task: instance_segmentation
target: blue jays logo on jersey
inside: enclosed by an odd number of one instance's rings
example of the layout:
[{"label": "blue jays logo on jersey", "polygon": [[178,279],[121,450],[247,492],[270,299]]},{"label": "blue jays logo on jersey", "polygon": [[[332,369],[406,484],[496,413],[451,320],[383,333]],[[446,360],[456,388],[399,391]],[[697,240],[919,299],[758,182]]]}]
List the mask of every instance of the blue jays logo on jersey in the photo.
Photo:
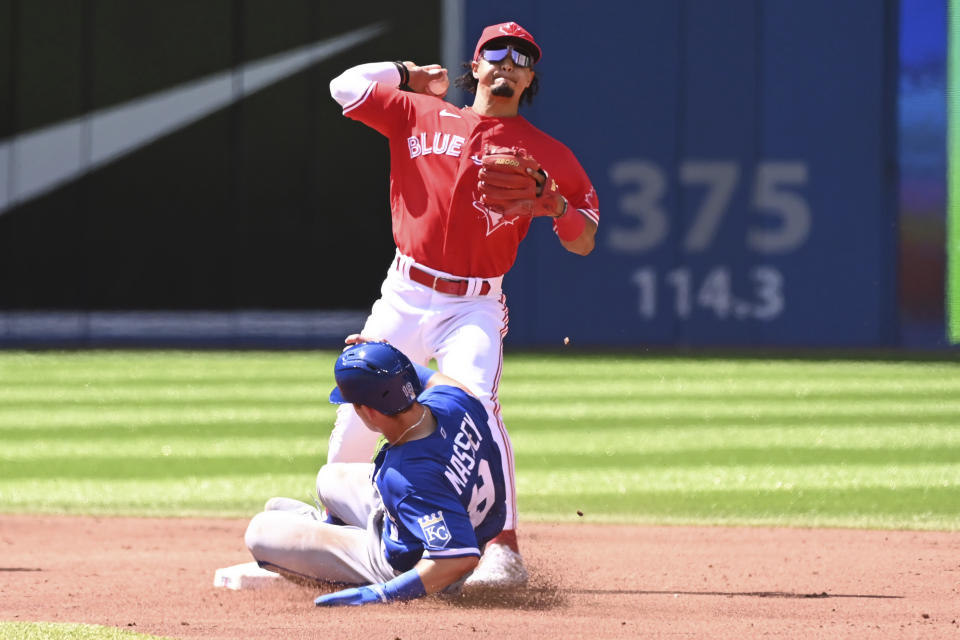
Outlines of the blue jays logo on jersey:
[{"label": "blue jays logo on jersey", "polygon": [[473,207],[485,217],[487,229],[486,234],[488,236],[498,229],[508,225],[512,225],[520,219],[520,216],[507,217],[495,210],[488,207],[480,201],[479,195],[474,192],[474,198]]},{"label": "blue jays logo on jersey", "polygon": [[451,535],[444,520],[443,511],[438,512],[419,517],[418,521],[424,534],[427,545],[433,547],[444,547],[451,541]]}]

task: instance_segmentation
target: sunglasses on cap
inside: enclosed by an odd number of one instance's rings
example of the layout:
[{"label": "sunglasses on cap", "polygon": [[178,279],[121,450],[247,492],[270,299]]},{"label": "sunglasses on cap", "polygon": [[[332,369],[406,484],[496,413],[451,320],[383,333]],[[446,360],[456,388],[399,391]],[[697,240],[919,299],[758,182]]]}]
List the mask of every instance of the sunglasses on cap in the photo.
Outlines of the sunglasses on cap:
[{"label": "sunglasses on cap", "polygon": [[533,57],[525,53],[520,52],[511,46],[502,48],[484,49],[481,52],[481,57],[485,60],[492,63],[498,63],[505,59],[509,53],[514,64],[519,67],[526,68],[532,68],[533,64]]}]

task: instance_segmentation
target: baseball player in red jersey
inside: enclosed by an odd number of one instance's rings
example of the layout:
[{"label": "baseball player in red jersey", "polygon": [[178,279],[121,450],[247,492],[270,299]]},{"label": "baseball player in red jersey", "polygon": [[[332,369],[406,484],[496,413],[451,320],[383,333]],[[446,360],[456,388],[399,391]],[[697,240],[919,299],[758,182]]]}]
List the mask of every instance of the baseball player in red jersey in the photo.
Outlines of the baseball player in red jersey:
[{"label": "baseball player in red jersey", "polygon": [[[342,107],[344,115],[372,127],[388,138],[391,163],[390,201],[396,253],[361,336],[391,342],[420,365],[435,357],[440,371],[468,386],[488,411],[490,429],[500,446],[507,493],[507,513],[504,531],[489,543],[468,585],[522,586],[528,579],[516,539],[517,513],[513,449],[504,427],[498,395],[508,314],[501,286],[503,277],[514,263],[520,243],[536,217],[549,217],[562,246],[582,256],[592,252],[600,212],[595,191],[572,151],[519,116],[520,100],[531,100],[537,88],[534,66],[542,54],[532,35],[513,21],[484,28],[468,71],[457,83],[476,94],[472,106],[461,108],[444,101],[447,71],[438,65],[386,62],[362,64],[347,70],[330,83],[331,94]],[[369,462],[374,450],[376,434],[366,429],[349,404],[340,406],[328,449],[328,462]],[[497,171],[505,167],[516,169],[520,175],[506,180]]]}]

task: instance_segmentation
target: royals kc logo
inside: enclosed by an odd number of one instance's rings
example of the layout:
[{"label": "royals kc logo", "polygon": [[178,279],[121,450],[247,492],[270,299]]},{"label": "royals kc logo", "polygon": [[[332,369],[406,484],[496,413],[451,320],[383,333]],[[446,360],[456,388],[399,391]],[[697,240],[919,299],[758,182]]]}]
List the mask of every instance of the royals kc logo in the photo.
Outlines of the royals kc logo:
[{"label": "royals kc logo", "polygon": [[434,513],[418,518],[418,521],[424,534],[427,545],[433,547],[445,547],[451,539],[451,535],[445,523],[442,511]]}]

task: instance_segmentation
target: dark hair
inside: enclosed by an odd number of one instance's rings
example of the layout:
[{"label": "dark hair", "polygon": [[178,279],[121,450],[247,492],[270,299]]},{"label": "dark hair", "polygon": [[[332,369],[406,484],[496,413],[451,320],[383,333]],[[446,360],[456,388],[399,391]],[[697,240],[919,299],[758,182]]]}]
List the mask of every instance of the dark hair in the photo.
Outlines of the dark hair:
[{"label": "dark hair", "polygon": [[[456,78],[454,82],[455,86],[471,93],[476,94],[478,84],[478,80],[473,76],[471,63],[463,63],[462,66],[466,71],[464,74]],[[536,94],[539,88],[539,74],[535,74],[529,86],[522,92],[519,103],[523,103],[532,104],[533,98]]]}]

